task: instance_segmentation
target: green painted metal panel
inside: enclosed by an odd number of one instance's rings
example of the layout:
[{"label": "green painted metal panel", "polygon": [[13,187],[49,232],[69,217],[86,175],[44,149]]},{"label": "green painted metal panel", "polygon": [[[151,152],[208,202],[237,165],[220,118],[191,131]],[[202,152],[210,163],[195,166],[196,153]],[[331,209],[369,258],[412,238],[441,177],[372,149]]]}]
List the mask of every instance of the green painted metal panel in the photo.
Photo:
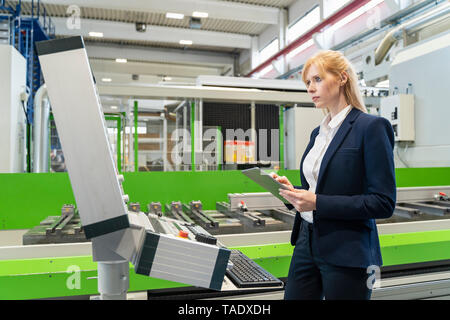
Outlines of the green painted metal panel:
[{"label": "green painted metal panel", "polygon": [[196,166],[195,159],[195,102],[192,102],[191,105],[190,119],[191,139],[191,168],[192,172],[195,172],[195,164]]},{"label": "green painted metal panel", "polygon": [[424,262],[450,259],[450,230],[440,230],[436,231],[432,231],[408,233],[387,235],[380,235],[380,244],[384,265],[388,266],[393,265]]},{"label": "green painted metal panel", "polygon": [[[227,193],[242,192],[260,192],[264,190],[255,183],[244,176],[238,171],[208,171],[204,172],[125,172],[124,188],[132,202],[140,202],[144,208],[150,201],[160,201],[162,204],[177,200],[183,201],[200,200],[204,203],[205,210],[215,209],[215,201],[227,201]],[[0,174],[0,229],[19,229],[30,228],[36,225],[47,216],[58,214],[63,204],[70,203],[75,203],[69,179],[67,173],[27,173],[25,174]],[[450,168],[405,168],[396,170],[397,180],[397,185],[401,187],[447,185],[450,180]],[[298,170],[281,170],[278,174],[285,175],[295,184],[300,184]]]},{"label": "green painted metal panel", "polygon": [[291,256],[282,256],[280,257],[264,258],[254,259],[255,262],[263,268],[278,278],[287,277],[291,260]]},{"label": "green painted metal panel", "polygon": [[443,186],[450,185],[450,167],[436,167],[434,168],[398,168],[395,170],[397,187],[409,187],[432,186]]},{"label": "green painted metal panel", "polygon": [[96,294],[97,280],[88,280],[87,278],[96,276],[98,271],[86,271],[82,273],[80,284],[80,289],[68,289],[67,282],[70,275],[64,272],[60,273],[28,274],[9,276],[0,276],[0,300],[6,300],[40,299],[44,298],[72,296],[92,294]]},{"label": "green painted metal panel", "polygon": [[[188,202],[194,200],[202,200],[205,210],[214,210],[216,201],[227,201],[227,194],[237,192],[259,192],[264,191],[261,187],[237,171],[207,171],[203,172],[123,172],[125,180],[123,184],[124,190],[130,197],[130,202],[140,202],[143,209],[150,201],[158,201],[163,204],[178,201]],[[0,229],[24,229],[31,228],[37,225],[48,216],[59,215],[63,204],[75,204],[73,193],[67,173],[28,173],[24,174],[0,174]],[[299,182],[298,171],[280,171],[298,184]]]},{"label": "green painted metal panel", "polygon": [[45,217],[53,215],[60,215],[62,205],[65,204],[75,203],[75,201],[69,178],[67,173],[19,173],[17,174],[0,174],[0,229],[22,229],[31,228],[39,224]]},{"label": "green painted metal panel", "polygon": [[[98,294],[97,277],[97,263],[92,261],[92,256],[82,256],[80,257],[50,258],[0,261],[0,300],[9,299],[30,299],[84,295],[94,295]],[[129,292],[163,288],[183,287],[188,285],[185,284],[138,275],[134,272],[134,268],[130,263],[130,283]]]},{"label": "green painted metal panel", "polygon": [[[6,260],[0,261],[0,299],[29,299],[98,294],[97,287],[97,263],[92,261],[92,256],[81,256],[77,257],[48,258],[13,260]],[[257,257],[254,260],[276,276],[283,276],[287,270],[290,259],[290,255],[275,256],[280,253],[285,254],[289,252],[289,244],[280,244],[267,246],[239,247],[235,248]],[[171,288],[187,286],[181,283],[148,277],[136,274],[132,265],[130,263],[130,283],[129,292],[165,288]],[[75,286],[75,269],[79,274],[79,286]]]},{"label": "green painted metal panel", "polygon": [[[237,192],[260,192],[264,190],[255,183],[244,176],[238,171],[177,172],[125,172],[124,188],[132,202],[140,202],[144,208],[150,201],[158,201],[162,204],[177,200],[184,201],[199,200],[203,202],[205,210],[214,210],[216,201],[227,201],[227,194]],[[25,229],[34,227],[47,216],[60,214],[60,210],[63,204],[75,202],[69,179],[67,173],[16,173],[12,174],[0,174],[0,229]],[[450,178],[450,168],[404,168],[396,170],[397,186],[401,187],[448,185]],[[300,185],[300,178],[297,170],[280,170],[279,174],[287,176],[295,184]]]},{"label": "green painted metal panel", "polygon": [[[37,260],[0,261],[0,299],[24,299],[71,295],[96,294],[97,290],[96,271],[96,266],[91,257],[72,257]],[[205,210],[215,209],[215,201],[226,201],[228,192],[256,192],[263,191],[260,187],[237,171],[209,171],[203,172],[149,172],[125,173],[124,189],[130,196],[130,201],[139,202],[145,207],[148,202],[155,201],[166,203],[176,200],[185,202],[198,199],[204,203]],[[75,202],[67,173],[43,173],[33,174],[24,174],[0,174],[0,229],[16,229],[31,228],[48,216],[59,214],[62,205]],[[450,230],[434,231],[379,236],[384,265],[391,265],[450,259]],[[238,248],[263,267],[278,277],[286,276],[293,247],[285,243],[262,246],[239,247]],[[450,180],[450,168],[410,168],[396,170],[398,187],[447,185]],[[183,284],[150,278],[135,274],[134,270],[130,270],[130,291],[134,291],[158,288],[179,287]],[[67,289],[66,281],[70,275],[66,271],[70,265],[79,265],[81,269],[81,289]],[[285,175],[295,184],[299,184],[299,176],[297,170],[279,171],[280,175]]]},{"label": "green painted metal panel", "polygon": [[234,247],[230,249],[237,249],[252,259],[257,259],[274,257],[287,256],[291,256],[293,251],[293,247],[288,243],[277,243],[279,244],[261,245]]},{"label": "green painted metal panel", "polygon": [[[188,202],[194,200],[202,200],[205,210],[214,210],[216,201],[227,201],[227,193],[259,192],[264,191],[260,186],[244,176],[238,171],[232,171],[176,172],[125,172],[124,190],[130,197],[130,202],[140,202],[143,209],[151,201],[158,201],[163,204],[178,201]],[[0,229],[25,229],[34,227],[47,216],[60,214],[60,210],[63,204],[75,203],[73,194],[67,173],[19,173],[15,174],[0,174]],[[397,186],[406,187],[448,185],[450,180],[450,168],[404,168],[396,170]],[[300,184],[298,170],[280,170],[278,174],[287,176],[296,186]]]},{"label": "green painted metal panel", "polygon": [[[96,265],[91,256],[0,261],[0,299],[27,299],[83,295],[97,295],[97,272]],[[405,234],[385,235],[380,235],[380,242],[384,265],[391,265],[450,259],[450,230],[440,230]],[[278,243],[278,244],[232,247],[241,251],[265,269],[278,277],[287,277],[293,248],[289,243]],[[180,283],[147,277],[135,274],[132,266],[130,263],[130,285],[129,292],[165,288],[170,288],[186,286]],[[73,270],[69,270],[69,266],[78,266],[80,271],[80,287],[72,289],[67,284],[73,283],[70,277],[74,275]]]}]

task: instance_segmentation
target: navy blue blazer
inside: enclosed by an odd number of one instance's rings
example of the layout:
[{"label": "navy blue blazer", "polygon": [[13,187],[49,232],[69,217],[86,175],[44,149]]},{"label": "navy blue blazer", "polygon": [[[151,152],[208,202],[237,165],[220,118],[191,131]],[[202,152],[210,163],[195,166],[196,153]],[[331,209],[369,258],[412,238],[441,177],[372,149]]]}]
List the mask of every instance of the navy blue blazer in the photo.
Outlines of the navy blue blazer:
[{"label": "navy blue blazer", "polygon": [[[353,107],[344,120],[330,144],[323,158],[319,172],[316,190],[316,208],[313,212],[313,236],[319,252],[323,259],[331,264],[340,266],[365,268],[371,265],[382,266],[382,261],[375,219],[390,218],[393,213],[396,201],[396,188],[393,153],[394,141],[394,134],[391,124],[384,118],[364,113]],[[313,146],[320,127],[316,127],[313,131],[308,145],[301,160],[300,169],[301,186],[295,188],[308,190],[309,186],[304,176],[302,168],[304,159]],[[290,244],[295,245],[302,220],[300,215],[297,211],[295,218]],[[288,208],[292,209],[293,205],[287,204]]]}]

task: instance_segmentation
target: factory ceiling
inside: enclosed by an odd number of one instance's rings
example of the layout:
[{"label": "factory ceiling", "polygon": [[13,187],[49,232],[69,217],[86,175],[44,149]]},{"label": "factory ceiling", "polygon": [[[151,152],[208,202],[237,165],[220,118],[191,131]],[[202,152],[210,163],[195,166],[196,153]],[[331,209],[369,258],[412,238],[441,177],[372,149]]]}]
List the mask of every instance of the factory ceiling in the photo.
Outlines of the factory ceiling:
[{"label": "factory ceiling", "polygon": [[[194,84],[198,75],[224,75],[231,76],[239,74],[239,59],[243,51],[251,49],[253,36],[260,35],[266,28],[279,25],[280,9],[288,7],[297,0],[132,0],[125,1],[95,0],[41,0],[40,16],[45,6],[46,15],[50,16],[55,26],[55,34],[57,38],[77,35],[83,36],[93,71],[99,84],[104,85],[122,83],[128,85],[135,83],[181,85]],[[21,0],[22,15],[28,16],[37,13],[36,0]],[[16,6],[19,2],[7,0],[6,5]],[[177,13],[182,15],[175,18],[169,17],[167,13]],[[127,63],[123,64],[116,63],[117,58],[126,59]],[[78,17],[79,24],[74,23]]]},{"label": "factory ceiling", "polygon": [[[156,47],[185,48],[186,44],[154,38],[152,32],[153,27],[157,27],[155,32],[165,31],[169,33],[183,34],[183,32],[196,31],[199,35],[188,48],[212,51],[231,52],[241,49],[247,49],[242,43],[238,44],[234,38],[238,37],[240,42],[250,43],[250,36],[258,35],[271,25],[278,23],[279,8],[286,8],[296,0],[230,0],[226,1],[204,0],[176,0],[154,1],[140,0],[128,1],[86,0],[45,0],[40,2],[45,6],[48,15],[52,17],[56,25],[56,35],[65,36],[78,32],[99,32],[105,35],[101,38],[85,35],[85,41],[96,42],[106,42]],[[81,30],[68,30],[65,19],[79,13],[72,10],[73,6],[78,6],[81,20]],[[112,23],[118,24],[118,28],[127,33],[120,37],[106,34]],[[136,23],[146,24],[147,30],[139,34],[137,31],[132,33],[126,32],[131,24],[134,29]],[[22,5],[22,14],[30,15],[32,11],[32,1],[23,0]],[[208,17],[192,22],[191,18],[195,10],[208,13]],[[165,16],[169,12],[184,14],[181,18],[169,18]],[[215,37],[223,41],[219,43],[209,41],[208,37]],[[5,1],[14,6],[19,1]],[[85,30],[85,28],[96,26],[97,30]]]}]

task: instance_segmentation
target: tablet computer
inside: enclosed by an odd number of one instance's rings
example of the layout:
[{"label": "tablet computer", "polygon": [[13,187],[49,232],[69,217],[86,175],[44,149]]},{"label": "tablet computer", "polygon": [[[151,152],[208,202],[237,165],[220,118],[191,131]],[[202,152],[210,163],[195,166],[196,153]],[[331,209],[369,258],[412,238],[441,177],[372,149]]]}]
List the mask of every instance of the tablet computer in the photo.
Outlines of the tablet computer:
[{"label": "tablet computer", "polygon": [[269,174],[262,170],[258,167],[248,169],[244,170],[243,169],[242,173],[252,180],[257,183],[283,202],[284,203],[290,203],[279,194],[279,188],[289,190],[288,187],[272,178]]}]

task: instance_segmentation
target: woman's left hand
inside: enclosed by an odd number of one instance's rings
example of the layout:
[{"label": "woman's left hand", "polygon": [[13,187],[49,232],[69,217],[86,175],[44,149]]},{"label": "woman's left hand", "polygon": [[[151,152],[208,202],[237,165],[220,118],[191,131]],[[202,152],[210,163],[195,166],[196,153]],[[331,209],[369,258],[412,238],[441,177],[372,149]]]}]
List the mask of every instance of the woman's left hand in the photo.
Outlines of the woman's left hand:
[{"label": "woman's left hand", "polygon": [[312,192],[301,189],[295,189],[291,191],[289,190],[279,189],[280,195],[290,202],[298,212],[305,212],[309,211],[316,210],[316,194]]}]

